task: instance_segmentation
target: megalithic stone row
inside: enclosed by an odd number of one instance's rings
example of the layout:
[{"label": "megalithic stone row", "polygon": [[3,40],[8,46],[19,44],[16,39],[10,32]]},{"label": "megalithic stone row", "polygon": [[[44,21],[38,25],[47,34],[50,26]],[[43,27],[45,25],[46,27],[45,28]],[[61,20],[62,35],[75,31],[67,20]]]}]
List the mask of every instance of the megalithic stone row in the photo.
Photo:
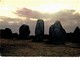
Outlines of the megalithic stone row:
[{"label": "megalithic stone row", "polygon": [[44,21],[42,19],[38,19],[36,24],[35,33],[35,39],[34,37],[33,41],[38,42],[42,42],[43,41],[44,33]]},{"label": "megalithic stone row", "polygon": [[19,29],[19,39],[27,39],[28,35],[29,37],[30,31],[29,26],[25,24],[23,24]]},{"label": "megalithic stone row", "polygon": [[66,33],[61,24],[60,21],[56,21],[55,23],[50,26],[49,31],[49,42],[56,45],[65,44],[65,37]]}]

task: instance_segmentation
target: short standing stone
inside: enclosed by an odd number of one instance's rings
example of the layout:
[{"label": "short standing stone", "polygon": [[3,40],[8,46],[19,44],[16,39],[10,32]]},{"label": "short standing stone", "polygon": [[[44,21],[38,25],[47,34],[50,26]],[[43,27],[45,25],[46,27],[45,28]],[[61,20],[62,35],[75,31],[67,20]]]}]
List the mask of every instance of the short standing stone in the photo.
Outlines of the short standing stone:
[{"label": "short standing stone", "polygon": [[80,44],[80,31],[79,27],[76,27],[73,33],[73,42],[79,44]]},{"label": "short standing stone", "polygon": [[29,26],[24,24],[19,28],[19,39],[27,39],[28,35],[29,37],[30,31]]},{"label": "short standing stone", "polygon": [[1,29],[0,32],[0,37],[3,38],[9,39],[12,38],[12,32],[10,28],[4,28],[6,29]]}]

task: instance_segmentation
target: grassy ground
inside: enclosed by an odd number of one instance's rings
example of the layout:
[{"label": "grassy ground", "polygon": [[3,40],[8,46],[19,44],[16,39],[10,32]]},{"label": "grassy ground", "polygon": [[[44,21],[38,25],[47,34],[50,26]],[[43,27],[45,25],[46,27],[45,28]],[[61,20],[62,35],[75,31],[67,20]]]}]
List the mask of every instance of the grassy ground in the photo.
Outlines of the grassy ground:
[{"label": "grassy ground", "polygon": [[58,46],[46,44],[45,42],[38,42],[40,43],[36,42],[31,42],[31,40],[19,40],[11,39],[13,40],[7,39],[0,39],[0,44],[1,44],[0,48],[0,52],[1,56],[53,56],[51,57],[56,56],[80,56],[80,49],[76,44],[66,43],[66,45],[62,46]]}]

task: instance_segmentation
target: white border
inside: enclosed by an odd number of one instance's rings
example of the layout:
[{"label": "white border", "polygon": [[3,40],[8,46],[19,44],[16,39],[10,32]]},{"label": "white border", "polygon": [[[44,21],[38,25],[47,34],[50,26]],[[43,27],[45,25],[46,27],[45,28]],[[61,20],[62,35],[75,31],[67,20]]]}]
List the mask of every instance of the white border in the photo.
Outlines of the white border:
[{"label": "white border", "polygon": [[80,60],[80,57],[0,57],[0,60]]}]

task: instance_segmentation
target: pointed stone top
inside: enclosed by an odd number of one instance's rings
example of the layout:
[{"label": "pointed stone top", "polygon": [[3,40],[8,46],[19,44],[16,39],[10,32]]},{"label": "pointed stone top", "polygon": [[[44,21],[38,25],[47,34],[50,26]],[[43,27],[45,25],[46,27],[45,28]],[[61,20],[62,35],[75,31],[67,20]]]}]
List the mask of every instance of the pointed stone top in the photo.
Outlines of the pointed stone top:
[{"label": "pointed stone top", "polygon": [[76,28],[77,29],[79,29],[78,25]]},{"label": "pointed stone top", "polygon": [[79,32],[80,32],[80,30],[78,26],[77,26],[74,31],[74,33]]},{"label": "pointed stone top", "polygon": [[60,21],[56,21],[54,24],[54,26],[58,27],[62,27],[61,22]]},{"label": "pointed stone top", "polygon": [[57,21],[53,24],[61,24],[60,21]]}]

